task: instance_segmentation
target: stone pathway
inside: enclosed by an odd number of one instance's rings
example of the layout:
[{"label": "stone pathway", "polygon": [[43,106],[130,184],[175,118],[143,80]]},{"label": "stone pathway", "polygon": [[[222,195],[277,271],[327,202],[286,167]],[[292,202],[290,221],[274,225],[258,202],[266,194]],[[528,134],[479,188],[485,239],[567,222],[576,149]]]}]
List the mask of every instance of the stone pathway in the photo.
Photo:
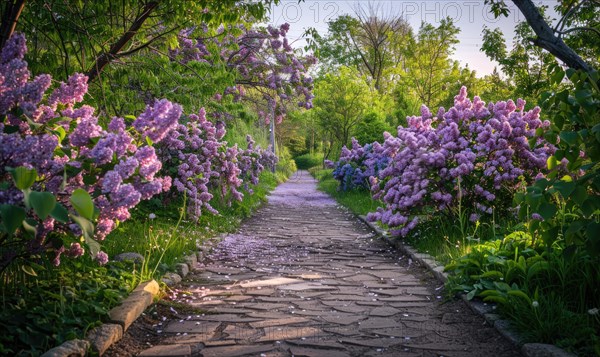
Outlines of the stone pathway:
[{"label": "stone pathway", "polygon": [[334,200],[317,190],[315,182],[306,171],[300,171],[286,183],[278,187],[271,195],[268,204],[242,226],[238,233],[226,236],[208,258],[203,267],[190,274],[179,289],[188,293],[181,297],[190,305],[207,312],[165,321],[155,329],[160,343],[141,352],[140,356],[326,356],[333,357],[356,356],[519,356],[517,350],[479,317],[473,314],[462,301],[443,302],[441,286],[430,274],[374,237],[373,233],[353,216],[337,206]]}]

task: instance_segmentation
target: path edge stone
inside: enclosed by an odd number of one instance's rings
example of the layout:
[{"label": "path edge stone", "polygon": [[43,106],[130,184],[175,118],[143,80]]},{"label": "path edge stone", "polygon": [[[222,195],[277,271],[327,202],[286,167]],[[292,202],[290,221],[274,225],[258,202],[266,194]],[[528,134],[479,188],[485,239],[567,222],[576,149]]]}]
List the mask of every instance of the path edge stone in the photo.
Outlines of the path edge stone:
[{"label": "path edge stone", "polygon": [[[504,337],[520,349],[522,354],[527,357],[538,357],[542,356],[557,357],[573,357],[576,356],[554,345],[538,343],[523,343],[522,337],[510,329],[510,322],[507,320],[498,319],[498,315],[493,313],[494,305],[490,304],[485,305],[481,302],[477,301],[468,300],[465,294],[461,294],[461,298],[469,307],[473,312],[485,318],[486,322],[492,326]],[[435,260],[431,255],[419,252],[415,249],[403,243],[398,239],[393,239],[388,232],[372,222],[368,221],[367,217],[363,215],[356,215],[360,221],[364,223],[376,233],[382,239],[387,243],[428,269],[439,281],[445,284],[448,280],[448,273],[444,272],[444,266]]]},{"label": "path edge stone", "polygon": [[142,313],[153,301],[154,297],[158,295],[160,288],[158,282],[152,280],[139,284],[120,304],[109,311],[109,322],[103,324],[89,331],[84,339],[69,340],[45,352],[42,356],[47,357],[59,357],[86,356],[89,349],[101,356],[113,344],[119,341],[127,329]]}]

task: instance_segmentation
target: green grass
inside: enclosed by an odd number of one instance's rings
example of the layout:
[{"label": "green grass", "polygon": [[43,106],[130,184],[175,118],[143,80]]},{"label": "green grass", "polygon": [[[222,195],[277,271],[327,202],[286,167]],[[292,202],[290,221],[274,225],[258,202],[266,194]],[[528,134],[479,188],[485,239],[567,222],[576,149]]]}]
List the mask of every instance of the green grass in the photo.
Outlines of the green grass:
[{"label": "green grass", "polygon": [[364,190],[338,191],[339,182],[333,178],[331,169],[322,169],[318,167],[315,167],[308,171],[319,181],[317,187],[320,190],[329,194],[337,200],[341,204],[357,215],[365,215],[369,212],[375,211],[379,205],[378,201],[372,199],[369,191]]},{"label": "green grass", "polygon": [[316,153],[312,155],[310,154],[299,155],[301,156],[294,157],[298,169],[305,170],[315,167],[321,167],[323,164],[323,153]]}]

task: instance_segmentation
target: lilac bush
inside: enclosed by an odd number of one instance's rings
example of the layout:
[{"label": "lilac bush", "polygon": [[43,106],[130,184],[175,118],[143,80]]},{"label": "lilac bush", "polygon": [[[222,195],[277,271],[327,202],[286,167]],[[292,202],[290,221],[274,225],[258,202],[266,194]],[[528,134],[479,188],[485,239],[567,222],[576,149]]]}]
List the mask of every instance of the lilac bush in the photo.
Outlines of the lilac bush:
[{"label": "lilac bush", "polygon": [[[373,197],[382,201],[384,206],[367,216],[372,221],[380,221],[390,227],[396,235],[404,236],[418,224],[420,215],[445,213],[454,214],[464,214],[472,220],[478,220],[483,215],[490,215],[494,210],[501,214],[506,214],[516,190],[526,186],[545,171],[547,159],[555,151],[555,147],[543,140],[543,134],[550,124],[539,119],[540,108],[524,111],[525,102],[520,99],[515,103],[511,100],[487,105],[477,96],[471,101],[467,96],[467,91],[464,86],[455,98],[454,106],[447,111],[441,107],[435,118],[426,106],[421,107],[421,116],[408,118],[408,127],[399,127],[395,137],[385,132],[383,145],[374,147],[375,154],[390,158],[389,164],[375,176],[371,176],[370,181]],[[362,155],[357,147],[355,153],[345,155],[351,157]]]},{"label": "lilac bush", "polygon": [[370,143],[360,146],[360,143],[354,138],[352,138],[352,145],[350,150],[345,145],[342,149],[339,161],[335,164],[333,172],[333,177],[340,182],[340,188],[345,191],[357,188],[370,189],[369,177],[378,175],[380,170],[384,169],[387,165],[389,161],[389,157],[382,154],[381,146],[378,142]]},{"label": "lilac bush", "polygon": [[[46,74],[31,78],[27,63],[23,58],[27,50],[24,35],[14,34],[0,54],[0,179],[2,183],[0,203],[6,210],[2,217],[5,228],[13,219],[9,212],[25,212],[29,228],[21,232],[14,232],[15,227],[2,233],[0,244],[4,245],[0,259],[0,269],[4,269],[13,259],[55,250],[54,264],[60,264],[61,253],[75,258],[82,255],[84,248],[77,242],[83,233],[91,253],[101,263],[106,260],[96,241],[101,241],[115,228],[117,223],[130,218],[129,210],[141,201],[170,188],[171,179],[157,175],[162,166],[152,146],[143,144],[145,136],[157,144],[174,128],[181,113],[181,107],[164,100],[149,106],[133,123],[135,130],[127,130],[124,118],[113,118],[107,129],[100,127],[93,107],[86,105],[77,106],[87,93],[87,76],[75,74],[48,94],[52,79]],[[19,166],[35,174],[35,180],[26,187],[17,187],[10,177]],[[64,214],[44,211],[42,203],[64,208]],[[45,197],[33,202],[34,197]]]}]

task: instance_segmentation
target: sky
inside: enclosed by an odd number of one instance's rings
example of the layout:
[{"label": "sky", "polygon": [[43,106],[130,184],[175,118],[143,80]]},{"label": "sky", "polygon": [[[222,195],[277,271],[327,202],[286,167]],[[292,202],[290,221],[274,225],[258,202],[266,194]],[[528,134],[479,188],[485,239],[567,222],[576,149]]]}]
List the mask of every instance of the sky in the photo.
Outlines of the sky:
[{"label": "sky", "polygon": [[[506,1],[511,11],[510,16],[496,19],[482,0],[448,1],[426,0],[415,1],[409,0],[371,0],[370,3],[377,7],[386,14],[401,14],[416,31],[423,21],[437,25],[442,18],[450,17],[461,30],[458,36],[460,43],[456,45],[452,58],[457,60],[464,66],[468,65],[471,70],[475,70],[480,77],[491,73],[497,64],[486,57],[484,53],[480,51],[482,40],[482,31],[485,25],[492,29],[499,27],[504,33],[509,45],[512,41],[516,24],[525,20],[523,16],[512,2]],[[365,8],[369,5],[369,1],[332,0],[305,0],[299,4],[297,0],[281,0],[280,4],[274,6],[271,10],[270,24],[279,25],[287,21],[291,26],[288,36],[289,40],[296,46],[301,47],[305,45],[302,35],[307,28],[314,27],[323,35],[327,33],[327,22],[343,14],[354,14],[356,7],[361,5]],[[536,4],[547,5],[551,10],[557,2],[556,0],[534,0]],[[553,10],[550,15],[554,14]]]}]

